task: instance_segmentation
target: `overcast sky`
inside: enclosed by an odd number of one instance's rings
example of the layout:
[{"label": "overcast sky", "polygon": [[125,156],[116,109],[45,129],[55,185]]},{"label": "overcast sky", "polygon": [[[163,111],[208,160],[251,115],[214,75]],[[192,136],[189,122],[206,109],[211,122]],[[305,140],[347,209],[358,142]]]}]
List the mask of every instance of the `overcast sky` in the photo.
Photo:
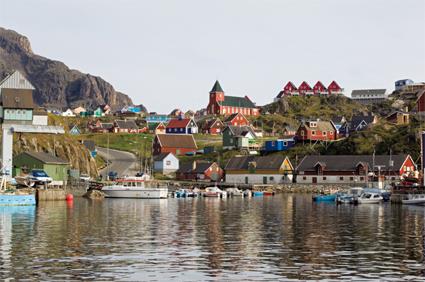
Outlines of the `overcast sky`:
[{"label": "overcast sky", "polygon": [[304,79],[312,85],[319,79],[327,86],[334,79],[345,89],[346,95],[350,95],[352,89],[371,88],[386,88],[393,91],[395,79],[410,78],[416,81],[425,81],[425,0],[326,0],[314,1],[292,0],[222,0],[206,1],[198,0],[152,1],[130,0],[111,1],[101,0],[75,0],[69,1],[47,0],[0,0],[0,26],[14,30],[29,37],[34,52],[49,58],[62,61],[70,67],[81,71],[100,76],[112,84],[116,89],[129,95],[136,104],[143,103],[152,111],[168,113],[174,108],[189,109],[198,109],[207,105],[209,92],[215,80],[219,80],[226,94],[236,96],[247,95],[259,105],[270,103],[289,79],[299,85]]}]

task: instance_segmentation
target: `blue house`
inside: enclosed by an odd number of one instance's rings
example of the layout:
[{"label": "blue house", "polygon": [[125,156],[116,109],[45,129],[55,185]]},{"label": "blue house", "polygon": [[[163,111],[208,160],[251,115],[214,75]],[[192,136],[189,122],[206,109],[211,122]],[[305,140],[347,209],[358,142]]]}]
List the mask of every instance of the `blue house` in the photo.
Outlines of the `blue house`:
[{"label": "blue house", "polygon": [[282,139],[266,141],[265,144],[265,150],[266,152],[270,152],[285,151],[289,149],[295,145],[295,140],[291,138],[292,139]]},{"label": "blue house", "polygon": [[194,134],[198,133],[198,127],[194,120],[189,118],[184,119],[178,118],[180,119],[174,119],[170,120],[170,121],[166,127],[166,133],[169,134]]},{"label": "blue house", "polygon": [[146,116],[146,122],[148,123],[153,122],[158,123],[162,122],[163,123],[168,123],[171,119],[171,117],[165,114],[153,114]]}]

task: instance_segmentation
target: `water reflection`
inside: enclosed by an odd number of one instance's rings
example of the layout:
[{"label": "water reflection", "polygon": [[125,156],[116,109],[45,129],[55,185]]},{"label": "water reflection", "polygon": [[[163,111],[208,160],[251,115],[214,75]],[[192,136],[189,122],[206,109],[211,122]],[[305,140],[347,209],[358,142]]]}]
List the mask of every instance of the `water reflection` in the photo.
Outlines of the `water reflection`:
[{"label": "water reflection", "polygon": [[424,260],[425,236],[424,225],[425,207],[410,207],[386,204],[382,205],[356,205],[312,204],[310,196],[296,195],[278,195],[262,198],[137,200],[121,199],[90,200],[78,199],[72,204],[64,202],[45,202],[37,207],[12,207],[0,208],[0,278],[56,280],[75,279],[110,280],[164,280],[168,279],[196,281],[208,279],[217,280],[269,280],[290,278],[295,279],[398,279],[405,277],[421,280],[424,275]]}]

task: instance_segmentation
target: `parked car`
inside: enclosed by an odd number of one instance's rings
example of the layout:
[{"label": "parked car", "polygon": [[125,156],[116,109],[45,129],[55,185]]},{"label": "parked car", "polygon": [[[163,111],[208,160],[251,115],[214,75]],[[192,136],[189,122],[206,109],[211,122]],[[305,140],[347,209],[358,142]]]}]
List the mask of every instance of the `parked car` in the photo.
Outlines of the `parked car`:
[{"label": "parked car", "polygon": [[53,181],[51,177],[50,178],[44,170],[37,169],[33,169],[29,174],[29,177],[30,181],[36,185],[42,185],[50,183]]}]

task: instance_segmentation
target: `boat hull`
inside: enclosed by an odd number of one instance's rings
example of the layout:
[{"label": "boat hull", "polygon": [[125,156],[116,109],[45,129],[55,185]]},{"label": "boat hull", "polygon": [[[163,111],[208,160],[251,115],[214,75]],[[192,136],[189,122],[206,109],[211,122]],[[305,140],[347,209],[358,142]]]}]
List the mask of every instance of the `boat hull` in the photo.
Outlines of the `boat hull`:
[{"label": "boat hull", "polygon": [[26,205],[24,206],[31,205],[36,205],[36,200],[35,195],[0,195],[0,206],[21,206]]},{"label": "boat hull", "polygon": [[127,198],[150,199],[160,199],[167,198],[168,196],[168,188],[137,188],[130,189],[110,188],[106,187],[101,190],[105,193],[105,198]]}]

